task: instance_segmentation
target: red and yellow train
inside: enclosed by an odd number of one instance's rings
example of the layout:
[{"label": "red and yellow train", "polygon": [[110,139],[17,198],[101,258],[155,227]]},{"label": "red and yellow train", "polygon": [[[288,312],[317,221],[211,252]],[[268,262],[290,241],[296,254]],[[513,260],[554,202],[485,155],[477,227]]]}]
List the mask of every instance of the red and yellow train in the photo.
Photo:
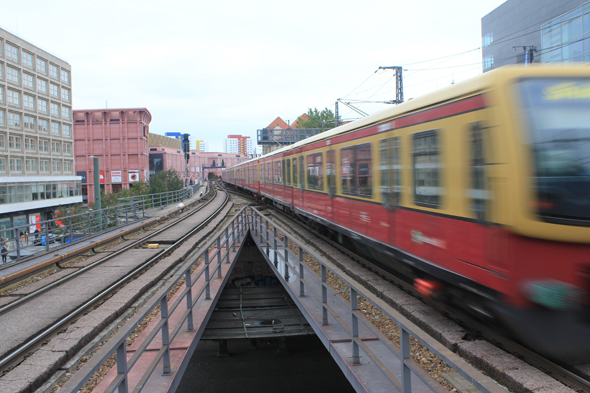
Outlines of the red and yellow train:
[{"label": "red and yellow train", "polygon": [[545,353],[559,357],[590,352],[590,68],[583,66],[513,66],[499,69],[304,140],[223,171],[224,180],[325,227],[346,238],[384,267],[396,270],[413,280],[419,291],[459,304],[484,318],[492,318],[499,321],[521,340]]}]

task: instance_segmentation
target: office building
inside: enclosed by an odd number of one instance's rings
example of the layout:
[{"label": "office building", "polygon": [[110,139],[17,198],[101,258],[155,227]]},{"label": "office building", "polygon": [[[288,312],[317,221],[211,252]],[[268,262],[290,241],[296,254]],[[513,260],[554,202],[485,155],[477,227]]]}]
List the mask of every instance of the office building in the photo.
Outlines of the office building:
[{"label": "office building", "polygon": [[[52,218],[58,206],[82,202],[80,180],[75,174],[74,154],[72,128],[72,83],[71,66],[64,60],[5,30],[0,29],[0,229],[29,224]],[[35,226],[31,225],[30,231],[34,231]]]},{"label": "office building", "polygon": [[92,156],[99,158],[100,186],[105,193],[117,192],[131,187],[134,182],[149,180],[148,130],[152,117],[150,112],[145,108],[126,108],[122,109],[108,109],[74,110],[74,146],[77,175],[82,176],[82,193],[84,200],[90,203],[94,203],[94,172]]},{"label": "office building", "polygon": [[549,63],[590,61],[590,3],[586,0],[508,0],[482,18],[481,22],[482,30],[482,49],[483,71],[488,71],[508,64],[523,63]]}]

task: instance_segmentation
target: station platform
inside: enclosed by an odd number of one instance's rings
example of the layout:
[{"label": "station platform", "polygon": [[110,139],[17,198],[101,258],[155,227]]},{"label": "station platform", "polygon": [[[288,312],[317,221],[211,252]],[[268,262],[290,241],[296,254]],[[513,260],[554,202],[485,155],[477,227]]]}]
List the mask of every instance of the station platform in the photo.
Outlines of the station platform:
[{"label": "station platform", "polygon": [[[49,267],[60,260],[55,258],[62,258],[70,254],[76,254],[79,250],[88,249],[93,245],[97,245],[103,241],[117,235],[126,233],[142,226],[154,218],[166,216],[178,209],[178,203],[174,203],[161,208],[154,208],[145,210],[145,218],[139,219],[126,224],[122,225],[70,244],[53,243],[49,245],[49,251],[45,251],[43,246],[33,246],[27,247],[23,250],[30,253],[31,257],[18,262],[4,264],[0,263],[0,285],[10,280],[10,277],[21,276],[27,272],[37,272],[39,266]],[[188,205],[197,201],[202,198],[201,193],[205,195],[207,188],[206,182],[202,187],[189,198],[182,201],[183,205]],[[28,238],[31,243],[35,240],[33,235]],[[37,247],[39,252],[33,252]]]}]

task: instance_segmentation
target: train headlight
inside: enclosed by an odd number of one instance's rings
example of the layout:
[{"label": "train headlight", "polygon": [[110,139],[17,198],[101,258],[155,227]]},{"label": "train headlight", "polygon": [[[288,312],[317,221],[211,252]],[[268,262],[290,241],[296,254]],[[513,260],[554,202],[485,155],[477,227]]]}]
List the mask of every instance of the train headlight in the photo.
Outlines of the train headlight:
[{"label": "train headlight", "polygon": [[524,287],[528,300],[536,304],[555,310],[565,310],[579,307],[583,302],[585,293],[584,290],[576,286],[556,280],[548,279],[546,280],[535,280],[527,281]]}]

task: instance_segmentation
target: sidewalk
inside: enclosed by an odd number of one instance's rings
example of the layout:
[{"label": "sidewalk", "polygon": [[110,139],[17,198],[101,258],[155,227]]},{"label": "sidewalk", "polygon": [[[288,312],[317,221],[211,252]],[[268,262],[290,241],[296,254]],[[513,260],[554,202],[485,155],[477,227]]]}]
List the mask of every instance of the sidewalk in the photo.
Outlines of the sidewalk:
[{"label": "sidewalk", "polygon": [[[201,199],[199,195],[201,192],[205,195],[207,188],[206,183],[193,196],[180,202],[173,203],[168,205],[163,208],[156,208],[145,210],[145,218],[133,221],[125,225],[120,225],[116,227],[68,245],[57,243],[50,243],[48,252],[47,253],[44,246],[33,246],[34,236],[29,236],[29,245],[22,249],[21,255],[28,253],[31,255],[39,254],[39,256],[21,262],[15,263],[0,264],[0,283],[2,278],[15,274],[41,264],[47,263],[56,257],[66,253],[71,253],[95,243],[113,236],[115,234],[129,230],[143,225],[148,221],[154,218],[166,215],[177,209],[178,203],[183,203],[187,205]],[[30,252],[36,248],[40,250],[37,252]],[[11,261],[9,256],[8,261]]]}]

